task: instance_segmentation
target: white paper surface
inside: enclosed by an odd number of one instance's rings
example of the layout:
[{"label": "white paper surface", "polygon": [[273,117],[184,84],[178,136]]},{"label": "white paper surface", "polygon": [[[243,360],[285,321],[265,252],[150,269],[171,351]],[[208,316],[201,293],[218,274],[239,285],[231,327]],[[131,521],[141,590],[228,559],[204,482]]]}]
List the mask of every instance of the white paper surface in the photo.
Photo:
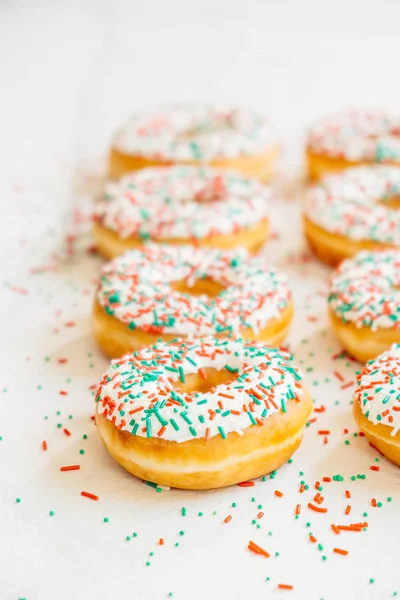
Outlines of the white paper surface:
[{"label": "white paper surface", "polygon": [[[395,108],[400,93],[397,75],[399,8],[387,3],[386,13],[355,3],[352,9],[344,3],[325,14],[319,3],[308,1],[301,13],[294,3],[224,3],[189,8],[187,3],[72,2],[2,5],[0,9],[0,75],[2,80],[0,207],[1,258],[0,263],[1,372],[0,391],[0,600],[51,600],[127,598],[142,599],[218,599],[288,598],[307,600],[387,599],[400,590],[398,555],[400,490],[398,469],[377,454],[356,432],[351,412],[352,387],[340,388],[353,380],[359,364],[333,356],[342,350],[330,330],[326,315],[326,282],[330,271],[309,257],[301,232],[301,186],[295,182],[303,131],[314,116],[347,104]],[[79,250],[65,261],[65,236],[74,208],[86,208],[86,199],[75,191],[76,173],[102,154],[112,128],[132,109],[178,98],[218,100],[249,104],[269,112],[282,132],[285,175],[277,182],[272,216],[274,237],[267,246],[266,255],[291,276],[296,313],[288,341],[318,407],[325,406],[325,412],[317,412],[292,463],[283,467],[272,480],[257,480],[252,488],[235,487],[209,492],[156,491],[123,471],[106,453],[91,419],[94,411],[92,389],[107,364],[91,337],[90,316],[95,281],[102,260]],[[339,474],[345,481],[322,483],[327,514],[316,514],[306,507],[316,493],[314,482]],[[329,525],[369,521],[368,531],[334,534]],[[268,559],[247,550],[250,539],[272,554]],[[81,464],[80,471],[60,472],[61,465]],[[80,496],[82,489],[100,496],[98,502]],[[348,557],[332,553],[335,546],[349,551]],[[276,589],[279,583],[293,585],[293,591]],[[318,430],[330,430],[327,444]],[[297,504],[302,504],[298,521],[293,514]],[[299,494],[301,480],[310,488]],[[371,507],[372,497],[383,507]],[[367,477],[350,481],[358,473]],[[308,541],[311,532],[318,543]],[[351,515],[343,514],[350,503]],[[378,464],[379,473],[368,468]]]}]

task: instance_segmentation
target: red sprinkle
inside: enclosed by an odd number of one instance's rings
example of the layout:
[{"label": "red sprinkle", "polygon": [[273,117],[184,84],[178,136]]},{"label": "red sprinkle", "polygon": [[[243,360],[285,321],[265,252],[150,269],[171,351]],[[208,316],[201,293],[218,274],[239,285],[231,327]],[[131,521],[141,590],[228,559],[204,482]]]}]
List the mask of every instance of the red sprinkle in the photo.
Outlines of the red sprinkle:
[{"label": "red sprinkle", "polygon": [[248,545],[248,549],[253,552],[264,556],[267,558],[271,557],[270,556],[270,554],[252,541],[249,541]]},{"label": "red sprinkle", "polygon": [[349,551],[338,548],[334,548],[333,551],[334,552],[341,555],[345,556],[348,555],[348,552]]},{"label": "red sprinkle", "polygon": [[293,590],[293,586],[292,585],[284,584],[278,584],[277,588],[279,589],[286,590]]},{"label": "red sprinkle", "polygon": [[58,394],[65,396],[69,393],[68,392],[64,390],[62,390],[58,392],[60,393]]},{"label": "red sprinkle", "polygon": [[42,448],[45,452],[47,450],[48,446],[47,447],[47,442],[44,440],[43,440],[42,444]]},{"label": "red sprinkle", "polygon": [[224,523],[227,523],[231,521],[232,519],[232,515],[228,515],[224,520]]},{"label": "red sprinkle", "polygon": [[80,465],[71,465],[67,466],[64,466],[60,467],[60,471],[64,472],[65,471],[69,471],[78,470],[80,469]]},{"label": "red sprinkle", "polygon": [[238,484],[241,487],[252,487],[256,484],[252,481],[244,481],[246,482],[242,482]]},{"label": "red sprinkle", "polygon": [[369,470],[378,471],[380,470],[380,467],[375,465],[371,465],[369,468],[371,469]]},{"label": "red sprinkle", "polygon": [[64,431],[65,435],[70,436],[71,434],[71,433],[68,429],[64,428],[63,431]]},{"label": "red sprinkle", "polygon": [[308,504],[308,507],[312,510],[316,512],[323,513],[329,512],[328,511],[328,509],[323,507],[313,505],[310,501]]},{"label": "red sprinkle", "polygon": [[82,491],[81,494],[81,496],[83,496],[93,500],[98,501],[99,499],[100,498],[96,495],[85,491]]}]

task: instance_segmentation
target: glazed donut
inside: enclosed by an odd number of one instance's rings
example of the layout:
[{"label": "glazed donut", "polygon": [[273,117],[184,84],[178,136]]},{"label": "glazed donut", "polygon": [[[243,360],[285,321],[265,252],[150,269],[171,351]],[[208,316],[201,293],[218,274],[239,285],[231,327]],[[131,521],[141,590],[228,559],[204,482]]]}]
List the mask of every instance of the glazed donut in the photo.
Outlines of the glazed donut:
[{"label": "glazed donut", "polygon": [[328,301],[330,318],[334,329],[341,342],[351,355],[363,362],[374,358],[389,348],[394,343],[400,343],[400,250],[388,250],[380,252],[362,252],[354,258],[343,262],[333,275],[331,279]]},{"label": "glazed donut", "polygon": [[358,387],[355,393],[354,410],[355,419],[359,428],[374,446],[391,461],[400,467],[400,346],[396,344],[373,361],[369,361],[364,367],[357,378]]},{"label": "glazed donut", "polygon": [[263,257],[249,257],[245,250],[223,251],[207,248],[196,248],[192,246],[160,246],[152,244],[140,250],[130,251],[108,263],[102,269],[93,309],[93,327],[95,338],[104,352],[112,359],[154,343],[159,339],[172,340],[178,336],[182,338],[213,335],[223,337],[232,335],[279,345],[287,335],[293,312],[293,306],[287,276],[268,265]]},{"label": "glazed donut", "polygon": [[276,469],[287,461],[300,444],[304,427],[312,407],[312,401],[302,381],[301,376],[292,364],[290,355],[283,351],[252,342],[206,338],[199,341],[184,341],[162,342],[113,362],[101,379],[96,395],[96,420],[97,428],[111,456],[125,469],[141,479],[173,487],[187,489],[206,489],[223,487],[258,477]]},{"label": "glazed donut", "polygon": [[266,242],[269,225],[267,214],[268,191],[256,180],[243,179],[238,173],[217,171],[213,169],[185,166],[146,169],[124,177],[118,183],[109,183],[106,188],[104,198],[96,204],[93,233],[100,253],[109,258],[116,256],[129,249],[140,247],[149,241],[177,244],[191,244],[224,248],[230,248],[241,245],[255,252]]},{"label": "glazed donut", "polygon": [[308,136],[306,154],[309,177],[315,180],[333,172],[341,171],[350,167],[375,163],[389,163],[400,164],[400,115],[394,115],[381,111],[371,111],[350,109],[324,118],[311,129]]},{"label": "glazed donut", "polygon": [[277,142],[269,122],[258,114],[250,110],[232,109],[225,110],[209,106],[195,105],[181,105],[166,108],[162,110],[133,115],[127,124],[118,131],[113,142],[109,158],[109,174],[111,178],[119,178],[126,173],[149,167],[179,164],[208,165],[220,169],[234,169],[246,176],[258,178],[265,182],[275,173],[278,150]]},{"label": "glazed donut", "polygon": [[350,169],[343,173],[328,176],[308,191],[304,215],[304,224],[305,234],[312,249],[319,258],[328,264],[335,266],[343,259],[350,257],[363,250],[380,250],[392,247],[400,247],[400,214],[397,209],[400,205],[400,167],[394,166],[375,165]]}]

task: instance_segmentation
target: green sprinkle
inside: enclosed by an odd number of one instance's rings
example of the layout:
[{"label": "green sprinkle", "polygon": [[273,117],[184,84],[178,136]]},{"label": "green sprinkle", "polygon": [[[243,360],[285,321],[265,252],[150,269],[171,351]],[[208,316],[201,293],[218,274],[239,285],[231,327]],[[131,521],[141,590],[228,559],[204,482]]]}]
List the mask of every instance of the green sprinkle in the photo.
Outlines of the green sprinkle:
[{"label": "green sprinkle", "polygon": [[54,511],[51,510],[49,513],[50,516],[54,516],[55,512],[54,514]]},{"label": "green sprinkle", "polygon": [[182,516],[186,516],[187,512],[187,511],[186,507],[182,507],[181,512]]},{"label": "green sprinkle", "polygon": [[82,456],[85,452],[83,449],[80,449],[79,452]]},{"label": "green sprinkle", "polygon": [[16,499],[16,503],[20,503],[21,502],[21,498],[17,497]]},{"label": "green sprinkle", "polygon": [[108,523],[109,522],[109,518],[108,517],[104,517],[103,521],[104,523]]},{"label": "green sprinkle", "polygon": [[222,426],[218,426],[218,429],[222,438],[225,439],[226,439],[227,436],[226,435],[224,428]]}]

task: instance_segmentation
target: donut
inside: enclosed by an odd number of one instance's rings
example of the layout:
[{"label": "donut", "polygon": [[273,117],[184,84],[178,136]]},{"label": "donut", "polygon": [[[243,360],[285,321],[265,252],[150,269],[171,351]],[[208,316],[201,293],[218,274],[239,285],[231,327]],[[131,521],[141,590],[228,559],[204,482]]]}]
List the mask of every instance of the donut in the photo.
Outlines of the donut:
[{"label": "donut", "polygon": [[329,116],[316,123],[310,130],[307,141],[306,158],[309,176],[313,180],[319,179],[327,174],[360,165],[369,165],[375,163],[391,163],[400,164],[400,115],[393,115],[383,111],[373,111],[350,109]]},{"label": "donut", "polygon": [[201,105],[178,105],[151,112],[135,114],[117,133],[113,141],[109,157],[109,174],[111,178],[119,178],[126,173],[149,167],[179,164],[208,165],[221,169],[234,169],[246,176],[255,177],[266,181],[275,173],[278,150],[276,139],[270,124],[266,119],[253,111],[241,109],[225,109]]},{"label": "donut", "polygon": [[343,173],[327,176],[309,190],[307,197],[303,220],[306,237],[312,249],[319,258],[328,264],[335,266],[342,260],[352,256],[363,250],[381,250],[387,248],[400,247],[400,214],[397,209],[400,205],[400,167],[394,166],[377,165],[350,169]]},{"label": "donut", "polygon": [[293,305],[287,276],[270,266],[263,257],[250,257],[244,249],[229,251],[189,246],[160,246],[152,244],[141,249],[130,251],[106,264],[102,269],[93,309],[93,327],[95,338],[102,349],[111,359],[155,343],[158,339],[171,340],[177,337],[186,338],[213,335],[221,337],[233,336],[262,341],[278,346],[287,334],[293,313]]},{"label": "donut", "polygon": [[258,181],[246,179],[233,172],[223,172],[208,168],[185,166],[174,166],[145,169],[123,177],[116,183],[110,182],[106,187],[104,196],[96,205],[94,212],[94,226],[93,233],[99,252],[110,259],[129,249],[140,247],[149,241],[173,244],[192,244],[224,248],[230,248],[241,245],[255,252],[265,243],[268,235],[269,222],[267,214],[269,193]]},{"label": "donut", "polygon": [[400,345],[395,344],[375,359],[368,362],[357,377],[357,386],[353,405],[355,419],[359,428],[373,445],[393,463],[400,467]]},{"label": "donut", "polygon": [[162,485],[186,489],[206,489],[223,487],[258,477],[276,469],[287,461],[300,444],[304,427],[312,407],[312,401],[288,353],[259,343],[240,340],[224,340],[211,337],[200,340],[161,342],[112,362],[100,381],[96,395],[96,422],[98,431],[110,455],[125,469],[139,478]]},{"label": "donut", "polygon": [[363,362],[376,357],[389,348],[394,343],[400,343],[400,250],[389,250],[378,252],[362,252],[352,259],[344,261],[334,273],[331,278],[328,301],[330,319],[337,336],[351,355]]}]

